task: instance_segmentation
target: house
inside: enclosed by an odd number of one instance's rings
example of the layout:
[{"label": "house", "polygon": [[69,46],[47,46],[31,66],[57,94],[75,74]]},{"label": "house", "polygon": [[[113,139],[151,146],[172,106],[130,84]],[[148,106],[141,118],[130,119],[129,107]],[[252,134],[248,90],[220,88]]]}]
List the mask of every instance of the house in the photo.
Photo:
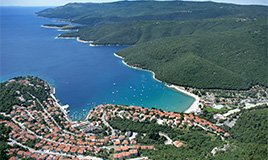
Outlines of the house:
[{"label": "house", "polygon": [[49,148],[49,146],[44,146],[43,145],[42,150],[48,150]]},{"label": "house", "polygon": [[46,160],[54,160],[54,157],[53,156],[49,156],[49,158],[48,156]]},{"label": "house", "polygon": [[125,140],[121,143],[124,145],[128,145],[130,143],[126,140]]},{"label": "house", "polygon": [[129,158],[130,157],[130,153],[128,152],[124,152],[120,153],[124,156],[121,157],[125,158]]},{"label": "house", "polygon": [[174,123],[173,122],[172,118],[171,120],[170,118],[167,123],[170,124]]},{"label": "house", "polygon": [[60,148],[59,146],[57,149],[56,147],[56,152],[61,152],[62,150],[61,146]]},{"label": "house", "polygon": [[130,155],[131,156],[138,156],[138,151],[136,150],[131,150],[129,151]]},{"label": "house", "polygon": [[122,151],[126,151],[130,149],[129,148],[128,146],[123,146],[125,147],[121,147]]},{"label": "house", "polygon": [[93,147],[87,147],[88,152],[89,151],[93,151],[94,150]]},{"label": "house", "polygon": [[191,127],[195,125],[194,124],[190,122],[188,125]]},{"label": "house", "polygon": [[147,146],[148,151],[149,150],[153,150],[154,148],[154,146]]},{"label": "house", "polygon": [[140,145],[133,145],[133,148],[136,149],[140,149]]},{"label": "house", "polygon": [[135,140],[131,140],[131,144],[136,144],[137,142]]},{"label": "house", "polygon": [[114,145],[120,145],[120,141],[116,141],[115,140]]},{"label": "house", "polygon": [[179,141],[175,141],[174,143],[173,141],[173,145],[179,148],[180,147],[184,144],[183,143]]},{"label": "house", "polygon": [[9,155],[15,154],[18,150],[19,149],[10,149],[9,151]]},{"label": "house", "polygon": [[29,151],[25,152],[24,153],[24,157],[31,158],[29,157],[33,154]]},{"label": "house", "polygon": [[114,154],[113,156],[113,160],[120,160],[122,158],[120,154]]},{"label": "house", "polygon": [[101,148],[94,148],[94,152],[99,153],[101,150]]},{"label": "house", "polygon": [[115,147],[114,150],[116,152],[120,152],[121,151],[121,147]]},{"label": "house", "polygon": [[230,135],[230,134],[226,132],[225,134],[224,132],[224,135],[225,137],[229,137]]},{"label": "house", "polygon": [[41,154],[38,158],[38,160],[47,160],[45,159],[49,156],[45,154],[42,155]]},{"label": "house", "polygon": [[85,147],[81,148],[77,151],[78,155],[79,153],[80,155],[85,153],[85,148],[83,148]]},{"label": "house", "polygon": [[25,152],[23,151],[19,151],[18,150],[17,155],[23,157]]},{"label": "house", "polygon": [[9,159],[10,160],[19,160],[17,159],[19,158],[14,156]]},{"label": "house", "polygon": [[77,147],[72,147],[69,152],[72,154],[75,154],[77,151]]},{"label": "house", "polygon": [[138,121],[140,119],[137,117],[133,117],[133,121]]},{"label": "house", "polygon": [[35,153],[31,155],[30,158],[35,159],[37,159],[39,157],[39,153]]}]

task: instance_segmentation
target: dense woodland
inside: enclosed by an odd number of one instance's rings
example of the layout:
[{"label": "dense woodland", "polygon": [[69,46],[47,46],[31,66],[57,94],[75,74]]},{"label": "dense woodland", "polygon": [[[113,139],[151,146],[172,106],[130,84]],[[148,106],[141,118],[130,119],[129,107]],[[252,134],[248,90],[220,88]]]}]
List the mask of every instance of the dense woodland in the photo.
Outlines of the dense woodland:
[{"label": "dense woodland", "polygon": [[267,7],[263,6],[245,5],[244,6],[240,5],[229,4],[209,2],[169,1],[118,1],[120,2],[104,3],[72,3],[62,6],[54,8],[46,9],[37,13],[38,16],[50,18],[55,18],[64,19],[76,23],[94,26],[104,24],[115,22],[122,22],[140,20],[144,20],[148,21],[153,20],[181,21],[214,18],[226,18],[230,17],[245,18],[252,18],[259,17],[266,18]]},{"label": "dense woodland", "polygon": [[268,85],[267,77],[268,77],[267,49],[267,21],[256,20],[254,25],[246,25],[233,30],[222,32],[217,32],[202,34],[197,34],[182,36],[172,37],[143,43],[132,46],[117,52],[117,54],[124,57],[126,62],[130,65],[154,71],[157,78],[167,83],[200,88],[211,88],[234,89],[246,89],[256,84]]},{"label": "dense woodland", "polygon": [[157,39],[168,37],[186,35],[206,34],[208,33],[221,32],[233,30],[241,27],[245,28],[253,26],[261,22],[254,20],[246,19],[241,23],[241,19],[231,18],[223,18],[219,19],[191,20],[182,22],[170,21],[134,21],[118,23],[114,23],[98,26],[75,26],[72,28],[76,29],[78,28],[79,30],[75,32],[65,32],[58,37],[78,37],[82,40],[91,41],[96,45],[132,45],[150,41]]},{"label": "dense woodland", "polygon": [[[9,82],[1,82],[0,85],[0,112],[4,112],[8,114],[9,114],[12,109],[13,104],[14,105],[23,105],[25,106],[32,105],[32,101],[33,99],[30,95],[30,94],[35,95],[38,99],[42,101],[49,97],[49,94],[50,88],[45,89],[45,87],[41,86],[37,88],[33,86],[26,85],[22,82],[18,82],[23,79],[24,81],[25,77],[17,77],[13,79],[17,82],[15,82],[7,84]],[[39,78],[35,77],[29,77],[31,76],[27,77],[27,78],[31,84],[34,84],[41,83],[36,81],[44,81]],[[25,100],[26,101],[22,101],[17,97],[21,97],[22,94],[24,96],[22,96]]]},{"label": "dense woodland", "polygon": [[230,129],[229,133],[233,136],[230,140],[230,148],[225,152],[220,152],[216,155],[215,159],[222,159],[222,156],[223,157],[227,159],[267,159],[268,155],[268,141],[267,143],[268,137],[267,138],[268,128],[268,124],[267,120],[268,114],[268,108],[264,108],[264,109],[253,110],[244,112],[239,118],[236,123],[234,127]]}]

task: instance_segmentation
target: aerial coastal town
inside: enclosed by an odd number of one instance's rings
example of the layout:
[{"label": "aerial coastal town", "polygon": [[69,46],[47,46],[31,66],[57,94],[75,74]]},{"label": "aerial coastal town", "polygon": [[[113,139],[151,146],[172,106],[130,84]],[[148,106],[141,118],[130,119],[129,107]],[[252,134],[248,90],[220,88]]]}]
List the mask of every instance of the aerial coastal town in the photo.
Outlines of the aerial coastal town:
[{"label": "aerial coastal town", "polygon": [[[267,88],[256,86],[247,91],[195,90],[187,90],[200,96],[200,112],[192,113],[184,113],[164,111],[160,109],[110,104],[100,105],[90,110],[85,120],[77,121],[74,122],[69,118],[65,108],[59,104],[53,94],[53,89],[46,82],[39,78],[33,77],[18,77],[5,82],[1,83],[1,87],[13,95],[13,99],[8,107],[2,106],[0,114],[0,120],[1,128],[5,127],[8,133],[6,137],[8,144],[6,153],[10,160],[27,159],[50,160],[54,159],[58,160],[69,159],[112,159],[116,160],[123,159],[149,159],[142,153],[151,150],[157,150],[158,148],[144,140],[150,133],[146,131],[140,133],[141,129],[135,128],[136,124],[143,125],[145,129],[154,131],[153,136],[161,137],[165,145],[170,145],[177,148],[184,147],[188,142],[175,136],[171,137],[164,131],[170,129],[185,130],[189,131],[199,129],[219,137],[225,143],[225,147],[228,147],[226,140],[232,135],[222,129],[223,124],[232,128],[242,111],[260,107],[267,106]],[[218,148],[214,148],[211,152],[214,156]],[[122,128],[123,123],[128,123],[128,127]],[[148,126],[157,126],[150,128]]]}]

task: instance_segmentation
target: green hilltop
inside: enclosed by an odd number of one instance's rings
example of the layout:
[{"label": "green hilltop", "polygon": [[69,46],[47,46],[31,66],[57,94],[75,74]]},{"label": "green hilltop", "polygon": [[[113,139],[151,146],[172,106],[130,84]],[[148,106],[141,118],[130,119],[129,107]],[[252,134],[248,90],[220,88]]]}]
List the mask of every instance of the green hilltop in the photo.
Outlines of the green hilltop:
[{"label": "green hilltop", "polygon": [[263,6],[259,6],[249,5],[248,6],[229,4],[209,2],[197,2],[175,1],[118,1],[120,2],[104,3],[73,3],[67,4],[63,6],[48,9],[38,12],[36,15],[49,18],[58,18],[67,20],[76,23],[90,25],[92,26],[97,24],[101,24],[115,22],[121,22],[139,20],[160,20],[177,21],[192,20],[212,18],[225,18],[229,17],[250,18],[260,17],[265,18],[267,17],[267,7]]}]

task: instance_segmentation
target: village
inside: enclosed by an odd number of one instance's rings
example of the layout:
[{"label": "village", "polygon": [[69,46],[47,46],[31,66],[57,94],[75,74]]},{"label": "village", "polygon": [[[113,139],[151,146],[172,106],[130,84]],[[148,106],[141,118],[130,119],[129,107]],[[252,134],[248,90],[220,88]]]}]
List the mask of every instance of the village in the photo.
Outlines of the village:
[{"label": "village", "polygon": [[[7,127],[12,128],[8,136],[8,143],[11,147],[7,154],[11,156],[10,160],[17,160],[23,158],[28,158],[41,160],[86,159],[100,159],[104,158],[117,160],[122,159],[132,159],[139,158],[148,159],[140,154],[140,150],[155,150],[154,145],[149,145],[137,143],[136,138],[137,133],[132,131],[122,132],[111,125],[114,119],[126,119],[138,123],[148,122],[157,124],[161,126],[169,126],[173,128],[188,130],[199,128],[220,137],[223,141],[232,135],[224,131],[219,124],[218,120],[224,118],[215,116],[220,114],[216,111],[213,118],[218,121],[212,122],[203,118],[202,113],[184,113],[163,111],[153,108],[152,109],[140,107],[108,104],[104,105],[100,105],[90,110],[85,120],[73,122],[69,119],[66,110],[57,101],[52,91],[46,99],[41,101],[34,95],[28,92],[26,94],[16,90],[18,100],[23,102],[27,101],[28,106],[22,105],[12,105],[12,110],[9,114],[2,112],[0,114],[7,119],[0,122]],[[201,98],[202,102],[204,106],[201,112],[205,112],[204,107],[213,106],[214,99],[219,99],[221,105],[243,102],[248,102],[251,98],[244,99],[228,98],[215,98],[217,94],[213,93]],[[172,145],[178,148],[184,146],[188,142],[178,139],[172,139],[165,133],[159,131],[159,135],[166,138],[165,145]],[[5,84],[7,86],[13,83],[19,83],[25,86],[30,86],[36,89],[42,87],[48,88],[49,86],[45,83],[33,83],[27,80],[11,80]],[[236,114],[232,110],[237,108],[232,107],[228,110],[222,111],[228,113],[231,111],[230,115],[223,114],[226,120],[231,115]],[[268,91],[261,88],[252,88],[264,91]],[[259,97],[265,102],[267,101],[264,97]],[[31,97],[30,100],[24,97]]]},{"label": "village", "polygon": [[[242,110],[246,110],[251,109],[257,106],[267,106],[268,102],[268,88],[261,86],[257,85],[252,87],[248,90],[234,91],[236,90],[204,90],[202,91],[198,90],[201,96],[200,103],[202,107],[202,112],[207,112],[205,113],[213,114],[213,117],[217,123],[223,122],[227,125],[231,127],[235,124],[229,125],[226,123],[239,115]],[[203,92],[203,94],[200,93]]]}]

